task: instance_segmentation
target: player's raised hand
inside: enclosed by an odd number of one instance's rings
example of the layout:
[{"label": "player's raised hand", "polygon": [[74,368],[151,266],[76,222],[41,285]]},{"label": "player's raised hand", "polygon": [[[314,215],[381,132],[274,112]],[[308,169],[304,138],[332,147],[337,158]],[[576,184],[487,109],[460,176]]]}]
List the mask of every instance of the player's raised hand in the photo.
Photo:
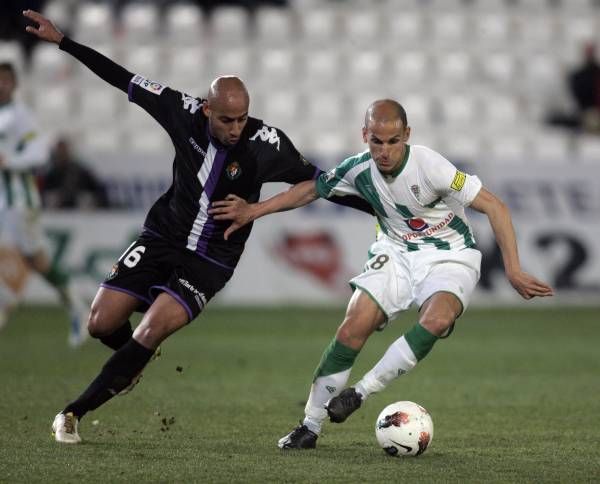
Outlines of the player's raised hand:
[{"label": "player's raised hand", "polygon": [[230,194],[223,200],[213,202],[212,207],[208,211],[209,215],[214,215],[214,220],[232,220],[231,224],[224,233],[224,239],[227,240],[230,235],[237,230],[253,220],[252,211],[252,205],[236,195]]},{"label": "player's raised hand", "polygon": [[542,297],[551,296],[554,294],[553,290],[550,286],[527,273],[522,271],[508,275],[509,281],[516,291],[525,299],[530,299],[534,297]]},{"label": "player's raised hand", "polygon": [[26,27],[26,31],[45,41],[59,44],[64,36],[64,34],[57,29],[51,21],[38,12],[31,10],[23,10],[23,15],[37,24],[37,27],[30,25]]}]

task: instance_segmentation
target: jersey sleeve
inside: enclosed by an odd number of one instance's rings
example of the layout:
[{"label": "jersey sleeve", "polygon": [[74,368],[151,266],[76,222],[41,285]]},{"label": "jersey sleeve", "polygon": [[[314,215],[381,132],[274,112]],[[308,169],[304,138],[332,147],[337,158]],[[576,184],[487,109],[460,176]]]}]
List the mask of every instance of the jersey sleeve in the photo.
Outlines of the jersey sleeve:
[{"label": "jersey sleeve", "polygon": [[307,160],[296,148],[284,132],[276,128],[263,125],[257,132],[250,137],[250,142],[254,142],[260,144],[259,155],[261,159],[259,175],[262,182],[285,182],[290,184],[294,184],[308,180],[315,179],[321,171]]},{"label": "jersey sleeve", "polygon": [[449,161],[441,155],[431,150],[430,149],[428,158],[424,165],[426,182],[434,192],[443,199],[450,199],[462,206],[469,206],[481,189],[482,184],[478,177],[473,175],[467,174],[459,170]]},{"label": "jersey sleeve", "polygon": [[355,195],[362,196],[353,181],[350,170],[348,168],[348,159],[336,167],[328,172],[321,174],[318,178],[316,184],[316,190],[320,197],[328,199],[335,196],[340,196]]},{"label": "jersey sleeve", "polygon": [[[149,114],[169,133],[174,124],[173,119],[178,111],[186,109],[185,95],[178,91],[174,90],[163,84],[146,78],[136,73],[131,79],[129,83],[127,92],[129,101],[135,103],[143,109]],[[199,108],[200,102],[195,98],[187,97],[191,100],[196,101],[195,109],[192,112],[189,105],[188,109],[193,113]]]}]

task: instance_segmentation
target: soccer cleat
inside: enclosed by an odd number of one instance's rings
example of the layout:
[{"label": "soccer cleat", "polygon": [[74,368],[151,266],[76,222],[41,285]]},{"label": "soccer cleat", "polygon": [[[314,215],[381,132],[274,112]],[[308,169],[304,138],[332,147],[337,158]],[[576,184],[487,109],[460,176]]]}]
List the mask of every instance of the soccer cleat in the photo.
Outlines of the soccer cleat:
[{"label": "soccer cleat", "polygon": [[76,444],[81,442],[81,438],[78,433],[78,419],[71,411],[65,414],[61,413],[57,414],[53,422],[52,427],[53,434],[57,442],[69,444]]},{"label": "soccer cleat", "polygon": [[[134,387],[138,384],[141,379],[143,375],[143,369],[132,379],[131,383],[117,394],[119,396],[123,396],[127,394],[132,391]],[[161,347],[159,346],[155,351],[148,362],[149,363],[161,356]]]},{"label": "soccer cleat", "polygon": [[316,447],[316,443],[318,436],[317,434],[311,431],[304,425],[302,423],[291,432],[278,440],[278,447],[282,449],[313,449]]},{"label": "soccer cleat", "polygon": [[339,395],[332,398],[329,402],[326,408],[328,414],[331,422],[338,423],[342,423],[355,411],[361,406],[362,402],[361,396],[354,388],[350,387],[343,390]]}]

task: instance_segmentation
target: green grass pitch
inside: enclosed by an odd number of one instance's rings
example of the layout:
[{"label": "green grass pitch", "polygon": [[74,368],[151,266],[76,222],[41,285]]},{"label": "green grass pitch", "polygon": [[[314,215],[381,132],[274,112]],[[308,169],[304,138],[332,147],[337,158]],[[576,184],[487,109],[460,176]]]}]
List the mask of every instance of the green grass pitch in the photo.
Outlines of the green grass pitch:
[{"label": "green grass pitch", "polygon": [[[327,424],[315,451],[280,452],[275,441],[290,430],[300,419],[315,365],[343,315],[343,309],[238,309],[210,308],[200,318],[165,342],[162,357],[148,367],[139,386],[128,396],[115,398],[83,419],[79,430],[85,442],[78,446],[58,445],[51,436],[50,427],[54,414],[88,385],[110,353],[94,340],[78,350],[67,349],[65,313],[56,307],[21,308],[0,335],[0,482],[224,482],[372,483],[377,482],[565,482],[600,482],[600,324],[598,308],[470,310],[459,322],[452,338],[438,343],[430,355],[410,374],[398,379],[385,392],[374,396],[343,425]],[[374,440],[374,421],[382,407],[397,400],[414,400],[429,409],[435,423],[435,436],[428,452],[417,458],[396,459],[386,456]],[[356,381],[416,318],[411,312],[372,337],[357,360],[350,382]]]}]

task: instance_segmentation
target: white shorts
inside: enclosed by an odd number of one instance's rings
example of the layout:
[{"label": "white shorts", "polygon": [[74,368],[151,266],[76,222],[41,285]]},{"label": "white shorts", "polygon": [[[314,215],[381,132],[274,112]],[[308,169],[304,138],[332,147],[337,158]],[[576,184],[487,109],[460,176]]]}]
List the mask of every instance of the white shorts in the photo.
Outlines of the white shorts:
[{"label": "white shorts", "polygon": [[364,272],[350,280],[350,285],[355,289],[360,289],[368,294],[378,305],[389,321],[397,318],[400,312],[407,310],[414,303],[420,306],[436,292],[448,292],[454,294],[461,302],[463,312],[467,308],[473,291],[480,277],[481,254],[478,250],[470,248],[459,250],[442,250],[432,249],[409,252],[401,252],[397,244],[385,236],[371,246],[370,253],[374,255],[366,262]]},{"label": "white shorts", "polygon": [[31,256],[40,250],[44,248],[43,237],[39,221],[38,212],[34,210],[22,208],[8,208],[0,210],[0,244],[6,245],[14,248],[20,251],[24,256]]}]

